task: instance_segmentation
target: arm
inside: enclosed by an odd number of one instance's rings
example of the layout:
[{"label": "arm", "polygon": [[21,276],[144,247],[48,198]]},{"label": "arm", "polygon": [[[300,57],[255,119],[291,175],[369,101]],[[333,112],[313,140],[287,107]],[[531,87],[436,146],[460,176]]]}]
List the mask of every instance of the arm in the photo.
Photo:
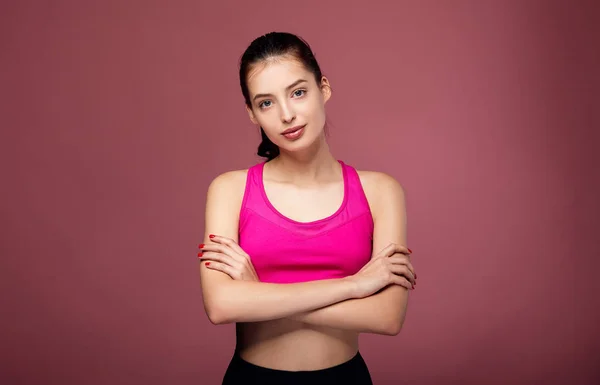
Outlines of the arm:
[{"label": "arm", "polygon": [[[219,271],[209,269],[202,263],[200,267],[201,286],[205,311],[213,324],[223,324],[235,322],[256,322],[287,317],[297,313],[313,310],[354,297],[355,284],[347,279],[336,279],[290,284],[276,284],[248,281],[236,281],[226,274]],[[205,216],[205,232],[204,243],[209,243],[209,234],[218,234],[232,239],[238,242],[239,211],[243,195],[246,173],[242,171],[233,171],[221,175],[212,182],[208,189]]]},{"label": "arm", "polygon": [[[408,289],[398,285],[390,285],[378,293],[365,298],[351,299],[322,308],[294,315],[290,318],[311,324],[354,331],[387,335],[397,335],[401,330],[405,317],[408,299]],[[364,185],[367,196],[371,197],[371,209],[374,217],[373,254],[377,252],[390,243],[406,245],[406,219],[405,196],[402,186],[390,176],[380,173],[369,173],[368,180]]]}]

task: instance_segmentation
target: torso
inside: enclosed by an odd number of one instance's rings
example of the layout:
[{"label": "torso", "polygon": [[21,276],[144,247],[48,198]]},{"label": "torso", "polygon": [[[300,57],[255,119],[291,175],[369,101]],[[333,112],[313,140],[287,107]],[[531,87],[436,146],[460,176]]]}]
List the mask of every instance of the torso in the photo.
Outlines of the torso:
[{"label": "torso", "polygon": [[[256,365],[281,370],[316,370],[340,364],[352,358],[358,350],[358,333],[324,327],[320,327],[289,319],[279,319],[270,321],[236,324],[237,348],[241,357],[247,361]],[[282,215],[299,222],[309,222],[328,217],[339,208],[343,198],[344,186],[342,181],[333,181],[324,188],[314,189],[300,189],[265,179],[264,188],[270,202]],[[365,194],[371,208],[376,192],[372,177],[374,173],[369,171],[357,171]],[[235,188],[240,194],[240,207],[245,187],[247,170],[239,170]]]}]

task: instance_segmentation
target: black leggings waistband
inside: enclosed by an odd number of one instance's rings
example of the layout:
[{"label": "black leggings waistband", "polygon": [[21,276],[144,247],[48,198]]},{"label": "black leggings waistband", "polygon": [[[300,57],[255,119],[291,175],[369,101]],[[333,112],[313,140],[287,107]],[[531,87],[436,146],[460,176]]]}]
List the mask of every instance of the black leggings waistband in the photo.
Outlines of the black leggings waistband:
[{"label": "black leggings waistband", "polygon": [[329,384],[352,385],[372,385],[371,377],[367,366],[359,351],[353,358],[345,362],[335,366],[323,369],[308,371],[291,371],[267,368],[253,364],[244,360],[236,350],[227,369],[223,379],[222,385],[249,385],[253,384],[270,385],[304,385],[308,384],[312,385]]}]

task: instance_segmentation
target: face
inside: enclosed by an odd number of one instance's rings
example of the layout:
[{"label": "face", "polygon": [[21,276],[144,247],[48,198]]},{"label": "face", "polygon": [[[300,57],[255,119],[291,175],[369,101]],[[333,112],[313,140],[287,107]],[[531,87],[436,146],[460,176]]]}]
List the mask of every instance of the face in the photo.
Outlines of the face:
[{"label": "face", "polygon": [[309,71],[298,61],[292,58],[281,57],[260,64],[254,65],[248,75],[247,82],[250,96],[251,108],[247,107],[252,122],[261,126],[271,141],[283,151],[298,151],[309,147],[319,141],[323,136],[326,115],[324,105],[330,97],[331,91],[327,78],[323,77],[320,85],[316,83],[313,73]]}]

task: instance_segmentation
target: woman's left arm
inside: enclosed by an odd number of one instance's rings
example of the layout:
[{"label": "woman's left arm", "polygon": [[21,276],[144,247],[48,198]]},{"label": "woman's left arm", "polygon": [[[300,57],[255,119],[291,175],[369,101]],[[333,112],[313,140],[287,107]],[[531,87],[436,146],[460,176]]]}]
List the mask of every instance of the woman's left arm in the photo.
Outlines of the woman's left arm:
[{"label": "woman's left arm", "polygon": [[[408,300],[408,289],[398,285],[390,285],[379,292],[366,298],[346,300],[315,310],[294,315],[289,318],[310,324],[360,332],[387,335],[396,335],[400,332],[405,318]],[[373,246],[373,256],[390,243],[407,246],[405,193],[401,185],[392,177],[384,173],[370,172],[363,176],[365,192],[370,203],[374,221]]]}]

